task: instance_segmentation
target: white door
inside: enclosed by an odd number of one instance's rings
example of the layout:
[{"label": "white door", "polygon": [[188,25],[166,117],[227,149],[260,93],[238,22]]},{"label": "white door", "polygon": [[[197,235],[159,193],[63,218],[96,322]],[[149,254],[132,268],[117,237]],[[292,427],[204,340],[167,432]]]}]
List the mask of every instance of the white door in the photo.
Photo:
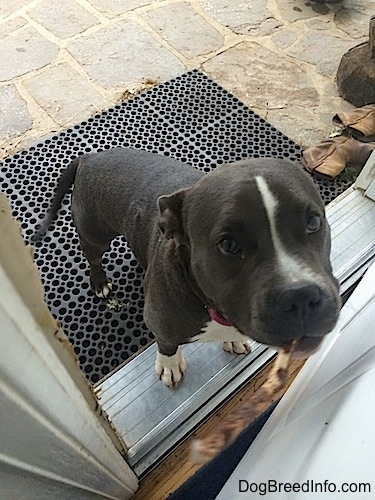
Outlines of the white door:
[{"label": "white door", "polygon": [[9,206],[4,196],[0,196],[0,496],[2,500],[15,499],[90,499],[101,498],[124,499],[130,498],[138,487],[137,479],[124,459],[124,447],[103,416],[86,380],[76,364],[71,346],[44,303],[42,286],[29,249],[24,246],[18,225],[11,219]]}]

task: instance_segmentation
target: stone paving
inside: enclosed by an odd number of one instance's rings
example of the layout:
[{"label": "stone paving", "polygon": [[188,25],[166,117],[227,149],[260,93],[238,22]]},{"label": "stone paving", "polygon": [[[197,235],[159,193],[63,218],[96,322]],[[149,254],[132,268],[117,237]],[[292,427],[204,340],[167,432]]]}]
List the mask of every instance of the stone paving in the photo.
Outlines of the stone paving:
[{"label": "stone paving", "polygon": [[375,0],[344,0],[338,3],[327,4],[304,0],[73,0],[0,0],[0,157],[4,157],[18,150],[28,148],[40,139],[66,128],[145,89],[193,69],[200,69],[295,141],[304,146],[319,142],[332,130],[331,118],[337,111],[353,107],[339,97],[334,78],[342,54],[368,37],[370,16],[375,13]]}]

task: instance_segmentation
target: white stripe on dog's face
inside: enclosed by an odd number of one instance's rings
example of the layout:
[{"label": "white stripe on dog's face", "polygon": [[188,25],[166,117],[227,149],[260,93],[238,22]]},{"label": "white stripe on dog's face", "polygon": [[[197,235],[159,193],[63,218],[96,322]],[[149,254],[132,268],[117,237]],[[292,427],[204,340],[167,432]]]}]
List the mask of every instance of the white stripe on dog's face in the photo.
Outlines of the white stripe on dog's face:
[{"label": "white stripe on dog's face", "polygon": [[300,280],[320,281],[318,275],[311,270],[306,264],[299,262],[288,253],[284,247],[279,234],[276,222],[276,218],[279,202],[269,188],[265,179],[261,176],[256,176],[255,179],[268,218],[271,236],[276,256],[279,266],[280,272],[287,281],[288,282],[294,282]]}]

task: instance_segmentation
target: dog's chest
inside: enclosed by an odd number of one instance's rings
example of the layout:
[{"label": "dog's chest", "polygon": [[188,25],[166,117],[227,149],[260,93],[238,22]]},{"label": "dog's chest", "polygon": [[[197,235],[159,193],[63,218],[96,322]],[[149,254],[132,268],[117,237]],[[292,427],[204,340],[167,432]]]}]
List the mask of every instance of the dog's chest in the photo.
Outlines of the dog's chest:
[{"label": "dog's chest", "polygon": [[190,338],[188,342],[197,342],[195,341],[204,342],[216,341],[227,342],[247,342],[249,339],[249,337],[241,333],[233,326],[222,325],[216,321],[211,319],[201,328],[200,333]]}]

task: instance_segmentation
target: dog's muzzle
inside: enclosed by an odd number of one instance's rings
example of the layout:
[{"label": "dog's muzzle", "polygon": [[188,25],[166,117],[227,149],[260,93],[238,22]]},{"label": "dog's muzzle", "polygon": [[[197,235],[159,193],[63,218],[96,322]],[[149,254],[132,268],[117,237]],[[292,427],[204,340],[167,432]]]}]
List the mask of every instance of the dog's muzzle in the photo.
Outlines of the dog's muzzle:
[{"label": "dog's muzzle", "polygon": [[321,288],[316,284],[305,281],[298,281],[287,285],[277,288],[274,293],[280,312],[284,312],[288,315],[299,316],[307,316],[311,311],[314,312],[321,304],[323,296]]},{"label": "dog's muzzle", "polygon": [[298,341],[293,352],[292,357],[297,359],[300,358],[306,358],[318,351],[325,337],[326,336],[316,337],[310,337],[304,336]]},{"label": "dog's muzzle", "polygon": [[333,291],[327,291],[319,284],[306,280],[299,280],[294,282],[275,287],[268,295],[268,299],[263,304],[261,318],[262,325],[271,345],[281,346],[286,342],[293,340],[298,341],[295,351],[297,356],[308,356],[317,350],[325,335],[331,331],[337,321],[339,306]]}]

